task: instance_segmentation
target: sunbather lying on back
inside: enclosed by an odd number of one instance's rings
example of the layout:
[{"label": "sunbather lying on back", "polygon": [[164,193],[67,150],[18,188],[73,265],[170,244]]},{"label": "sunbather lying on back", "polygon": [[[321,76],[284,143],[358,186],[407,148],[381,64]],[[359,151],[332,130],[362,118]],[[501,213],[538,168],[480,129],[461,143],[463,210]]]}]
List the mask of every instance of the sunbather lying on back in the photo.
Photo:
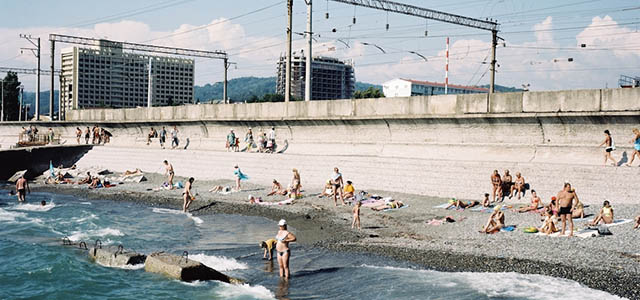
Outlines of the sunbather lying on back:
[{"label": "sunbather lying on back", "polygon": [[465,201],[457,200],[456,198],[452,198],[449,202],[449,205],[444,209],[450,209],[448,208],[454,207],[457,209],[461,209],[470,208],[480,204],[478,201]]},{"label": "sunbather lying on back", "polygon": [[375,211],[381,211],[387,209],[392,209],[399,208],[404,206],[404,204],[402,201],[398,200],[389,200],[389,201],[382,205],[375,207],[370,208]]},{"label": "sunbather lying on back", "polygon": [[217,192],[220,193],[229,192],[231,191],[231,187],[227,186],[216,185],[211,190],[210,188],[209,192],[213,192],[213,193]]}]

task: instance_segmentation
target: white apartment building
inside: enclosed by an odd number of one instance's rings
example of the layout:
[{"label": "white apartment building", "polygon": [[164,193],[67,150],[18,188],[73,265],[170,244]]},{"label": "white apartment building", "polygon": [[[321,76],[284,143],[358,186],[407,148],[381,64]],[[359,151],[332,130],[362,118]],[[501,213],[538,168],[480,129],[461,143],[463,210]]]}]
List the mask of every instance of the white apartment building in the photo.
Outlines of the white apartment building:
[{"label": "white apartment building", "polygon": [[[74,47],[62,51],[62,73],[61,82],[63,87],[61,100],[65,110],[100,107],[111,107],[115,108],[147,106],[149,95],[149,86],[151,86],[151,93],[152,105],[157,106],[166,105],[170,102],[175,103],[189,103],[194,101],[194,60],[181,58],[145,55],[124,52],[121,43],[105,41],[101,41],[97,48],[84,48]],[[149,68],[151,68],[151,81],[149,81]]]},{"label": "white apartment building", "polygon": [[[445,94],[445,84],[441,83],[425,81],[420,81],[408,79],[397,78],[383,83],[383,92],[386,97],[405,97],[423,95],[438,95]],[[489,89],[470,86],[466,86],[449,84],[447,88],[447,94],[457,94],[480,93],[488,93]]]}]

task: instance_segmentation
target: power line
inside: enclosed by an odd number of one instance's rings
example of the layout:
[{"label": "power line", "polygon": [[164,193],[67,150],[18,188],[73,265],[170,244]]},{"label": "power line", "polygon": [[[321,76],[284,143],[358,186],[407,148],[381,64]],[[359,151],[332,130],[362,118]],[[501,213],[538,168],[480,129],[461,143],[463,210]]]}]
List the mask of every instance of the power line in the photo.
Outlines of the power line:
[{"label": "power line", "polygon": [[179,5],[185,3],[195,1],[193,0],[183,0],[173,3],[176,0],[170,0],[131,10],[125,11],[111,15],[90,20],[72,24],[66,25],[66,27],[83,27],[92,25],[97,24],[102,22],[111,21],[127,17],[143,14],[149,12],[155,11],[166,8]]}]

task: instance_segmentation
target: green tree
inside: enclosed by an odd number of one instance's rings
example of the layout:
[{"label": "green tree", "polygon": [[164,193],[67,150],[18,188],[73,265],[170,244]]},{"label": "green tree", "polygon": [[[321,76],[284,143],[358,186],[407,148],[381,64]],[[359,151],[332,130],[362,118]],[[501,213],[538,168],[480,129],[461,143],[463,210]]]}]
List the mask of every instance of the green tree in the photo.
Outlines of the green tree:
[{"label": "green tree", "polygon": [[372,87],[370,87],[363,91],[358,91],[354,92],[353,97],[354,99],[375,98],[379,98],[384,97],[384,95],[380,90],[380,89]]},{"label": "green tree", "polygon": [[18,120],[19,112],[19,87],[21,84],[18,80],[17,73],[13,72],[8,72],[4,78],[2,82],[3,92],[2,98],[4,102],[4,119],[9,121]]}]

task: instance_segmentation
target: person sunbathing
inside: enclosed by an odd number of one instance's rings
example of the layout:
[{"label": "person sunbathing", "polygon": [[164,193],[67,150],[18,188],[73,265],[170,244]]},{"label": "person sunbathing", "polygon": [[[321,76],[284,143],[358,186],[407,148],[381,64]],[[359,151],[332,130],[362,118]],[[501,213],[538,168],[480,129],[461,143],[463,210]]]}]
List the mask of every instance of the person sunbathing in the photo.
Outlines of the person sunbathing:
[{"label": "person sunbathing", "polygon": [[255,204],[263,202],[261,197],[254,197],[253,195],[249,195],[248,198],[248,199],[251,204]]},{"label": "person sunbathing", "polygon": [[520,213],[538,210],[542,205],[541,199],[537,196],[537,192],[533,189],[531,192],[532,197],[531,199],[531,203],[529,206],[521,208],[517,210]]},{"label": "person sunbathing", "polygon": [[126,176],[137,175],[143,174],[141,170],[138,168],[137,167],[134,171],[126,170],[123,174],[126,178]]},{"label": "person sunbathing", "polygon": [[327,182],[326,182],[322,192],[318,197],[319,198],[321,198],[325,196],[329,197],[333,196],[333,186],[331,182],[331,180],[327,180]]},{"label": "person sunbathing", "polygon": [[87,172],[87,177],[77,182],[77,184],[89,184],[91,183],[93,178],[92,177],[90,174],[90,172]]},{"label": "person sunbathing", "polygon": [[558,230],[555,224],[553,211],[548,207],[545,210],[545,214],[546,216],[541,227],[537,229],[539,230],[537,231],[544,233],[548,235],[557,232]]},{"label": "person sunbathing", "polygon": [[613,209],[610,204],[609,201],[605,200],[603,204],[603,206],[600,211],[596,217],[593,221],[589,223],[589,225],[594,226],[595,226],[601,223],[605,224],[609,224],[613,223],[614,217],[614,213]]},{"label": "person sunbathing", "polygon": [[354,197],[355,191],[351,181],[347,181],[347,185],[344,187],[343,192],[343,198],[346,199],[350,199]]},{"label": "person sunbathing", "polygon": [[226,193],[231,191],[231,187],[227,186],[217,185],[210,189],[209,192],[216,193]]},{"label": "person sunbathing", "polygon": [[480,232],[489,234],[497,232],[505,226],[505,218],[504,213],[501,209],[502,205],[496,205],[486,224]]},{"label": "person sunbathing", "polygon": [[98,177],[94,177],[89,187],[89,188],[96,189],[94,188],[99,188],[103,187],[103,186],[99,178]]},{"label": "person sunbathing", "polygon": [[583,203],[578,200],[577,201],[577,202],[572,213],[572,218],[576,219],[577,218],[584,218],[585,216],[584,211],[584,207]]},{"label": "person sunbathing", "polygon": [[640,228],[640,215],[636,217],[635,220],[635,224],[633,228],[635,229]]},{"label": "person sunbathing", "polygon": [[400,208],[404,206],[404,204],[403,202],[399,200],[394,200],[393,199],[385,201],[385,204],[375,207],[370,208],[375,211],[380,211],[388,209],[393,209]]},{"label": "person sunbathing", "polygon": [[285,195],[287,194],[287,190],[283,188],[281,184],[275,179],[274,178],[271,190],[267,195],[267,196],[280,195]]},{"label": "person sunbathing", "polygon": [[456,209],[460,209],[471,208],[475,206],[480,204],[480,202],[476,201],[466,201],[457,200],[456,198],[452,198],[449,202],[449,205],[444,209],[450,209],[448,208],[455,207]]},{"label": "person sunbathing", "polygon": [[63,173],[58,173],[57,177],[56,175],[55,183],[58,184],[73,184],[73,181],[71,179],[63,178],[65,177],[61,174]]}]

